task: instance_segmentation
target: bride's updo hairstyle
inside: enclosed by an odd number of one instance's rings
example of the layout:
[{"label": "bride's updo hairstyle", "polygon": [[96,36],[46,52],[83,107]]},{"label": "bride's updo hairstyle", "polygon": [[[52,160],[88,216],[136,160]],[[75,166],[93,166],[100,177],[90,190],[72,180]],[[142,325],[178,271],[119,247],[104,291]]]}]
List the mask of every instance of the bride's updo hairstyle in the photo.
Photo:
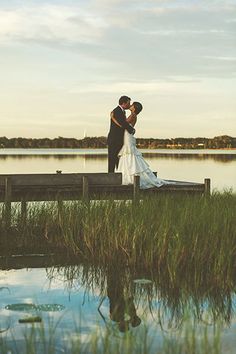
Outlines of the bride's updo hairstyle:
[{"label": "bride's updo hairstyle", "polygon": [[133,102],[133,105],[135,109],[135,113],[138,114],[142,111],[143,107],[141,103],[137,102]]}]

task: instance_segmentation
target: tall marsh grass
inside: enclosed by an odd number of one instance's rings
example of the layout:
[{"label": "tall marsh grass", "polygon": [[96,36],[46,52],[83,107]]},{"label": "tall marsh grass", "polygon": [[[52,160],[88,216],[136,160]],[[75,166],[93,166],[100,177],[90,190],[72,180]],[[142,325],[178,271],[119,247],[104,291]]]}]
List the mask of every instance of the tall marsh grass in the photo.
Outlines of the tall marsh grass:
[{"label": "tall marsh grass", "polygon": [[22,227],[19,208],[14,208],[11,230],[6,233],[2,219],[0,217],[0,232],[2,244],[9,249],[19,246],[22,250],[30,248],[35,250],[39,247],[52,250],[64,250],[104,266],[116,259],[132,267],[143,269],[158,269],[169,274],[173,282],[180,282],[184,272],[187,277],[192,275],[191,270],[196,269],[194,283],[202,282],[206,275],[210,272],[215,282],[219,279],[224,279],[223,286],[227,287],[236,269],[236,196],[229,192],[221,193],[215,193],[208,198],[200,196],[168,195],[162,195],[142,200],[138,205],[123,201],[92,202],[88,205],[81,202],[65,202],[60,214],[56,203],[44,203],[32,204],[28,209],[28,215],[27,224]]},{"label": "tall marsh grass", "polygon": [[223,354],[221,344],[220,325],[216,325],[214,329],[209,329],[205,324],[197,328],[187,319],[181,331],[167,335],[162,333],[156,337],[154,333],[149,331],[148,327],[144,326],[136,332],[126,332],[122,334],[111,326],[104,328],[98,328],[85,335],[79,327],[71,328],[71,332],[59,331],[56,325],[46,330],[43,323],[39,325],[33,325],[23,328],[21,339],[15,339],[13,334],[6,336],[0,336],[0,350],[1,354],[16,354],[20,353],[29,354],[58,354],[62,353],[67,354],[126,354]]},{"label": "tall marsh grass", "polygon": [[[38,337],[43,343],[44,353],[88,353],[143,354],[147,353],[162,354],[222,354],[219,330],[213,328],[218,319],[229,325],[233,312],[232,295],[236,290],[236,195],[229,192],[224,193],[213,193],[210,197],[179,195],[162,195],[145,199],[134,205],[130,202],[109,200],[104,202],[91,202],[87,204],[80,201],[72,202],[65,202],[59,211],[57,203],[32,203],[28,205],[27,223],[23,224],[20,215],[19,205],[14,205],[13,210],[11,228],[6,230],[0,213],[0,252],[8,254],[15,252],[60,252],[64,254],[74,255],[90,265],[81,275],[78,267],[56,268],[48,273],[49,277],[59,276],[68,281],[68,287],[73,286],[73,281],[82,277],[82,283],[88,284],[88,289],[95,287],[102,289],[101,296],[106,295],[109,280],[113,275],[116,283],[128,290],[134,278],[147,277],[152,280],[152,284],[145,289],[150,311],[157,298],[162,300],[157,303],[160,310],[160,327],[162,317],[169,315],[170,324],[181,324],[182,330],[177,337],[163,334],[162,343],[157,347],[152,347],[152,339],[144,325],[142,333],[134,335],[132,331],[121,336],[107,328],[91,334],[85,344],[79,330],[73,338],[67,337],[64,347],[59,350],[54,335],[48,341],[42,324],[36,326],[32,325],[24,337],[23,349],[15,352],[31,354],[37,353]],[[190,309],[191,317],[203,323],[199,330],[193,322],[182,326],[186,308]],[[4,333],[0,337],[0,354],[12,352]],[[132,291],[136,302],[144,293],[138,286]],[[209,322],[212,326],[205,324],[206,305],[210,315]]]}]

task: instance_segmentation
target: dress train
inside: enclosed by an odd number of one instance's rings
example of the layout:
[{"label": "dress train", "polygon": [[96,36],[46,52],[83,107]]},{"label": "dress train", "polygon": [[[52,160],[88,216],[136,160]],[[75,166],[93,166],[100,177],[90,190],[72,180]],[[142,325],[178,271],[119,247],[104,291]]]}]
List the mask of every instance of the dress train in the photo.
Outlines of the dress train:
[{"label": "dress train", "polygon": [[156,187],[160,187],[166,184],[170,184],[174,183],[162,179],[158,177],[153,173],[148,164],[144,159],[141,152],[137,149],[136,144],[136,138],[125,130],[124,135],[124,143],[119,153],[120,158],[119,159],[119,164],[117,169],[117,173],[118,172],[122,173],[122,184],[126,185],[134,183],[134,175],[140,175],[140,189],[146,189]]}]

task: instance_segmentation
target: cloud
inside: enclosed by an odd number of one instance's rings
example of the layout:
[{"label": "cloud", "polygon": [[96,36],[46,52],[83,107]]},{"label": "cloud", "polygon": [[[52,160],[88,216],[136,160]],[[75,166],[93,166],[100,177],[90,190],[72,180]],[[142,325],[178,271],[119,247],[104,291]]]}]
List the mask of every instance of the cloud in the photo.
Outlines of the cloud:
[{"label": "cloud", "polygon": [[[165,95],[176,94],[186,90],[186,85],[188,85],[195,81],[184,79],[174,79],[169,78],[169,82],[153,81],[137,81],[129,82],[131,81],[115,82],[105,82],[101,84],[92,83],[72,88],[69,92],[75,94],[99,93],[100,94],[105,93],[114,94],[118,94],[118,95],[122,92],[131,92],[132,94],[141,93],[142,95],[151,94],[155,93],[162,96]],[[195,88],[194,93],[198,93],[203,92],[199,89]],[[191,94],[193,93],[191,90]]]},{"label": "cloud", "polygon": [[[87,74],[89,80],[90,74],[97,75],[99,67],[103,66],[104,80],[111,76],[116,80],[123,82],[127,76],[131,80],[156,80],[162,77],[178,76],[201,77],[230,77],[235,76],[234,60],[215,60],[216,57],[232,58],[236,56],[235,35],[235,2],[228,0],[223,2],[206,0],[194,1],[152,0],[142,1],[132,0],[128,2],[123,0],[99,0],[81,1],[69,0],[65,2],[61,0],[51,0],[38,2],[33,0],[29,3],[25,1],[17,2],[13,0],[14,6],[3,7],[0,11],[1,20],[0,35],[0,43],[23,44],[31,47],[38,45],[42,48],[50,48],[66,52],[70,51],[72,56],[78,56],[78,64],[82,67],[84,62],[91,63],[91,70]],[[209,63],[206,67],[206,58]]]},{"label": "cloud", "polygon": [[44,4],[43,5],[27,6],[14,9],[6,9],[0,10],[1,25],[0,30],[0,41],[20,41],[24,40],[47,41],[66,41],[71,43],[76,42],[91,42],[100,37],[107,26],[106,22],[100,17],[86,11],[80,7]]},{"label": "cloud", "polygon": [[70,3],[64,6],[62,2],[55,2],[49,1],[40,3],[32,2],[28,5],[14,6],[0,10],[1,21],[0,34],[0,40],[4,41],[19,40],[25,40],[66,41],[70,43],[80,43],[95,42],[103,37],[110,29],[115,30],[124,29],[131,30],[136,28],[141,33],[160,35],[203,34],[209,31],[216,33],[224,32],[227,26],[233,23],[231,18],[225,18],[225,28],[222,28],[222,16],[231,15],[236,8],[219,5],[210,6],[209,2],[203,3],[200,1],[198,6],[194,3],[178,2],[178,7],[174,1],[151,1],[143,2],[131,1],[128,3],[122,0],[100,0],[84,3],[79,1]]},{"label": "cloud", "polygon": [[224,21],[227,23],[236,23],[236,18],[231,18],[233,19],[228,19]]},{"label": "cloud", "polygon": [[210,59],[224,61],[232,62],[236,61],[236,56],[234,57],[218,56],[207,56],[204,58]]},{"label": "cloud", "polygon": [[148,31],[136,30],[141,34],[151,36],[172,36],[176,37],[180,36],[199,35],[203,35],[215,33],[216,34],[221,34],[226,32],[225,30],[211,29],[207,30],[195,29],[197,30],[179,29],[173,29],[171,30],[158,30]]}]

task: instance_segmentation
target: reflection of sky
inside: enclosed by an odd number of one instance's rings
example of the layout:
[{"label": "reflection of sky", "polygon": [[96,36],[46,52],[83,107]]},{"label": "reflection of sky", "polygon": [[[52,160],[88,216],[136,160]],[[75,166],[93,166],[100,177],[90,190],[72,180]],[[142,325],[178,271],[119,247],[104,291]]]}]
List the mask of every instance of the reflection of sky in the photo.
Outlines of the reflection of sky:
[{"label": "reflection of sky", "polygon": [[[80,279],[77,280],[75,288],[68,290],[66,284],[62,279],[55,278],[48,280],[45,269],[42,268],[38,269],[25,269],[5,271],[0,271],[0,287],[6,287],[10,290],[4,289],[0,292],[1,303],[0,310],[0,329],[6,328],[10,323],[10,330],[1,335],[5,338],[11,338],[11,333],[19,344],[23,339],[23,333],[30,330],[32,325],[19,324],[18,319],[27,317],[30,313],[22,312],[17,312],[6,310],[5,306],[9,304],[20,303],[49,304],[57,303],[65,306],[65,310],[60,312],[40,312],[44,326],[48,331],[50,320],[55,324],[58,321],[56,333],[56,343],[62,345],[66,339],[76,337],[76,328],[79,329],[82,341],[86,341],[91,332],[98,328],[105,329],[104,323],[98,312],[98,307],[100,302],[99,289],[95,289],[91,292],[86,291],[82,285]],[[145,323],[148,327],[148,338],[154,342],[152,346],[154,353],[156,348],[162,344],[162,333],[157,320],[157,315],[158,303],[157,299],[153,301],[153,305],[154,309],[152,315],[148,309],[147,304],[141,299],[137,308],[137,313],[143,320],[145,317]],[[235,327],[235,320],[233,320],[233,324],[231,328],[223,329],[223,346],[225,349],[230,348],[229,353],[236,353],[232,348],[236,348],[236,340],[234,335]],[[100,309],[105,317],[109,322],[109,302],[106,297]],[[131,330],[138,336],[145,330],[144,320],[139,327]],[[171,332],[164,334],[172,338],[178,338],[184,333],[177,331],[172,333]],[[210,336],[213,328],[209,326],[209,330]],[[167,330],[167,324],[164,325]],[[227,353],[226,349],[223,353]],[[168,317],[168,310],[166,314]]]},{"label": "reflection of sky", "polygon": [[[179,151],[175,151],[179,155],[173,155],[174,151],[167,150],[161,150],[158,156],[152,152],[152,156],[148,155],[144,157],[152,169],[152,170],[157,171],[159,176],[165,179],[184,180],[196,182],[203,182],[204,178],[211,178],[213,187],[221,190],[232,187],[236,191],[236,150],[227,152],[207,150],[202,151],[193,157],[193,150]],[[107,163],[106,150],[103,150],[104,156],[94,156],[95,150],[90,149],[88,156],[74,153],[65,157],[61,156],[0,156],[1,166],[1,173],[7,173],[11,174],[16,173],[43,173],[55,173],[56,169],[66,173],[85,172],[107,172]]]},{"label": "reflection of sky", "polygon": [[[99,304],[99,298],[94,294],[90,300],[86,297],[84,302],[84,288],[82,287],[77,291],[73,290],[69,293],[65,288],[63,281],[55,280],[49,281],[46,277],[46,271],[43,269],[31,269],[29,270],[23,269],[21,270],[15,270],[0,272],[0,286],[8,287],[10,291],[3,289],[0,294],[1,298],[0,321],[1,328],[5,328],[10,321],[11,325],[11,330],[17,340],[22,338],[22,332],[28,326],[23,324],[18,323],[18,319],[27,317],[30,313],[22,312],[17,312],[6,310],[5,306],[9,304],[20,303],[49,304],[57,303],[65,306],[65,310],[60,312],[51,312],[31,313],[31,315],[38,315],[42,316],[45,327],[48,328],[48,324],[49,319],[53,320],[54,325],[60,319],[57,329],[71,330],[77,326],[80,328],[81,332],[85,335],[102,323],[102,319],[98,314],[97,308]],[[80,326],[81,315],[83,320]]]},{"label": "reflection of sky", "polygon": [[[9,304],[20,303],[32,303],[36,304],[57,303],[65,306],[65,310],[60,312],[40,312],[45,328],[49,329],[49,319],[53,320],[54,325],[59,320],[57,327],[57,341],[67,337],[63,336],[61,330],[72,337],[76,335],[76,328],[79,328],[80,334],[84,341],[88,340],[88,336],[99,327],[105,329],[104,322],[98,312],[98,308],[100,301],[99,290],[93,290],[93,293],[89,292],[85,293],[85,289],[78,279],[76,288],[70,289],[70,291],[66,290],[66,284],[63,283],[63,280],[55,279],[51,280],[47,279],[45,269],[20,269],[22,270],[0,271],[0,287],[6,287],[10,290],[3,289],[0,294],[1,298],[0,317],[0,325],[1,329],[6,328],[10,322],[10,330],[16,340],[20,342],[23,338],[23,333],[27,328],[30,329],[31,325],[18,324],[18,319],[27,317],[28,313],[24,312],[17,312],[6,310],[5,306]],[[107,297],[102,304],[101,311],[106,320],[109,320],[109,302]],[[150,332],[150,335],[154,337],[156,334]],[[9,332],[2,335],[6,338]],[[161,337],[159,332],[158,337]]]}]

